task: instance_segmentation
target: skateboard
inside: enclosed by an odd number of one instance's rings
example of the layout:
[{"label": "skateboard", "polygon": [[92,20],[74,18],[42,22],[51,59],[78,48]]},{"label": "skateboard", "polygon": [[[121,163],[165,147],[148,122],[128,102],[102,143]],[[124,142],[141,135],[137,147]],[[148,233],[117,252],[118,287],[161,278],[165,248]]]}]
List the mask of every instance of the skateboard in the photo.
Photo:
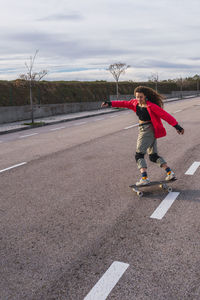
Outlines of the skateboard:
[{"label": "skateboard", "polygon": [[173,178],[173,179],[168,181],[164,180],[160,181],[153,181],[146,185],[140,186],[132,185],[128,186],[140,197],[144,196],[143,195],[143,191],[144,193],[143,189],[147,189],[152,186],[157,186],[163,189],[163,190],[167,190],[168,192],[172,192],[172,187],[170,186],[168,186],[168,184],[173,182],[177,180],[177,178]]}]

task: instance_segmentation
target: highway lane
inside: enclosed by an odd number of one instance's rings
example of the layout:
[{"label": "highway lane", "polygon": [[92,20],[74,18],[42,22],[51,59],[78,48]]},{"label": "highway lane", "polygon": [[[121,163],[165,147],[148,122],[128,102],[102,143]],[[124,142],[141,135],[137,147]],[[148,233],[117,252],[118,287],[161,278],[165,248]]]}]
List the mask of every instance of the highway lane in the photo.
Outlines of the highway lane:
[{"label": "highway lane", "polygon": [[[4,158],[0,163],[0,169],[7,165],[7,163],[17,164],[23,152],[24,160],[34,159],[52,153],[83,143],[110,133],[130,127],[134,124],[138,124],[137,116],[131,111],[122,111],[115,114],[109,114],[104,116],[85,119],[48,126],[8,134],[0,136],[0,156]],[[165,106],[167,110],[171,113],[177,114],[184,110],[194,106],[198,108],[200,102],[200,98],[191,98],[193,99],[184,100],[176,102],[168,103]]]},{"label": "highway lane", "polygon": [[[6,168],[9,165],[14,165],[23,159],[25,161],[30,161],[52,153],[55,153],[84,143],[116,131],[121,129],[128,124],[132,124],[134,115],[132,113],[124,112],[116,113],[114,117],[112,113],[104,119],[99,120],[99,117],[90,118],[82,120],[58,124],[38,128],[24,131],[2,135],[0,139],[1,140],[0,155],[3,159],[0,160],[0,169]],[[62,128],[63,124],[65,124],[65,128]]]},{"label": "highway lane", "polygon": [[[172,185],[180,194],[162,221],[149,218],[167,194],[160,191],[140,199],[127,187],[136,181],[139,175],[133,158],[137,135],[137,127],[124,130],[138,121],[133,114],[120,113],[119,117],[101,120],[64,129],[43,133],[23,139],[15,139],[1,143],[1,169],[21,161],[27,161],[26,165],[1,173],[0,187],[1,193],[1,262],[1,295],[6,299],[83,299],[114,261],[120,261],[130,265],[109,295],[107,299],[199,299],[199,232],[200,227],[199,216],[200,195],[199,191],[198,168],[194,176],[184,174],[194,161],[200,161],[199,140],[199,98],[178,103],[176,102],[166,105],[166,109],[174,115],[186,129],[185,136],[179,136],[173,128],[167,125],[168,135],[159,141],[159,151],[176,170],[178,181]],[[150,162],[149,178],[158,179],[165,174]]]}]

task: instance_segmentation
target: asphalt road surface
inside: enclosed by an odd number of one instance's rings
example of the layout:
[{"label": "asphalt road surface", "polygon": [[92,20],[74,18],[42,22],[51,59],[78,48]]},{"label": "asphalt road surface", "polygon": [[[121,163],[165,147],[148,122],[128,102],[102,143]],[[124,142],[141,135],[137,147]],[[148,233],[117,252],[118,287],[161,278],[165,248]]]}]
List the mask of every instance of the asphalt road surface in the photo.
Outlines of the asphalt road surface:
[{"label": "asphalt road surface", "polygon": [[[134,158],[138,129],[138,118],[133,112],[127,110],[112,114],[39,128],[0,136],[0,299],[5,300],[54,300],[77,300],[81,299],[92,300],[111,299],[115,300],[150,299],[200,299],[200,123],[200,97],[166,104],[165,109],[175,117],[185,130],[184,136],[178,135],[174,128],[163,122],[168,132],[167,136],[158,140],[159,153],[164,157],[175,172],[178,180],[171,185],[173,189],[172,193],[156,188],[140,198],[128,187],[133,184],[140,178]],[[148,163],[148,175],[152,181],[165,178],[165,172],[147,159]],[[162,211],[162,204],[171,203],[161,218],[154,216]]]}]

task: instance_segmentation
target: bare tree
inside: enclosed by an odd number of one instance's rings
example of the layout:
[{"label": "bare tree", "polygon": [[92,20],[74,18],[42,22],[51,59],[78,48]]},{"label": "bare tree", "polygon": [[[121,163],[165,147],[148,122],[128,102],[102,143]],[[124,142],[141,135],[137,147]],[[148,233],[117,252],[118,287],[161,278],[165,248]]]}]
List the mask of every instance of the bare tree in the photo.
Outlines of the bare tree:
[{"label": "bare tree", "polygon": [[176,84],[180,87],[180,97],[182,100],[183,96],[183,87],[187,86],[188,83],[187,80],[182,78],[182,76],[181,76],[175,80]]},{"label": "bare tree", "polygon": [[30,59],[29,64],[25,62],[25,65],[27,69],[27,72],[28,73],[19,75],[19,79],[24,80],[29,84],[30,98],[31,111],[31,115],[32,125],[34,122],[34,110],[33,103],[32,90],[33,84],[37,82],[38,81],[40,81],[43,77],[47,75],[48,71],[47,70],[43,70],[39,72],[33,72],[34,63],[37,55],[39,51],[40,50],[36,50],[34,56],[32,57],[31,55]]},{"label": "bare tree", "polygon": [[118,85],[119,79],[121,74],[125,74],[125,71],[131,66],[129,65],[124,64],[126,63],[122,63],[118,62],[120,63],[115,63],[110,65],[108,69],[113,76],[116,82],[116,88],[117,100],[119,97],[119,90]]},{"label": "bare tree", "polygon": [[197,96],[199,96],[199,85],[200,77],[197,73],[193,78],[195,81],[196,79],[197,85]]},{"label": "bare tree", "polygon": [[157,72],[156,73],[152,73],[151,78],[150,76],[149,80],[155,83],[155,89],[157,93],[158,89],[159,76]]}]

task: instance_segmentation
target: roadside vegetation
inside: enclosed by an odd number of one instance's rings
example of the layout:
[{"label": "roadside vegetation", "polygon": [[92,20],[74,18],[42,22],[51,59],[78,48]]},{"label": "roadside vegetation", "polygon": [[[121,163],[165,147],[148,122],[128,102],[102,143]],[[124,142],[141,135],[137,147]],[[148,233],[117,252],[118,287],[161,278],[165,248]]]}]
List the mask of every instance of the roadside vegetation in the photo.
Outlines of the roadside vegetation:
[{"label": "roadside vegetation", "polygon": [[[35,83],[32,89],[33,99],[33,103],[40,105],[45,104],[68,103],[100,101],[105,98],[108,99],[110,95],[116,95],[116,82],[98,81],[90,82],[68,81],[40,81]],[[23,80],[18,79],[13,81],[0,81],[0,106],[13,106],[30,105],[30,94],[29,87],[25,84],[23,84]],[[162,94],[169,94],[173,91],[186,91],[199,89],[199,76],[195,75],[194,77],[188,78],[181,78],[173,80],[167,80],[156,82],[157,90]],[[155,83],[152,79],[146,82],[122,81],[118,83],[119,89],[119,94],[126,95],[132,95],[134,88],[140,85],[144,85],[155,88]]]}]

